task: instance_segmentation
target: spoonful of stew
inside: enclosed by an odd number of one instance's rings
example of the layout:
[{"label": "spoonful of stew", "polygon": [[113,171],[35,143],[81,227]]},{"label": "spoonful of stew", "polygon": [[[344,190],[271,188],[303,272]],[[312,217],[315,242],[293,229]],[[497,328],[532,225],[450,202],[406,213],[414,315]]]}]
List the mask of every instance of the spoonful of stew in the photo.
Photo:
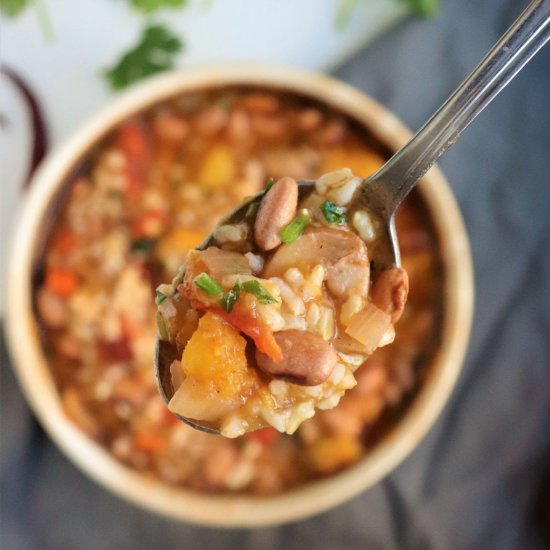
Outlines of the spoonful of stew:
[{"label": "spoonful of stew", "polygon": [[446,151],[481,110],[491,101],[550,38],[550,0],[534,0],[467,79],[406,146],[396,153],[378,172],[363,181],[346,168],[323,175],[315,181],[296,181],[290,177],[268,182],[263,192],[249,200],[224,220],[198,249],[189,252],[184,265],[171,283],[160,285],[157,294],[159,336],[155,356],[155,367],[159,390],[171,412],[195,428],[233,438],[267,425],[290,435],[318,409],[334,408],[344,393],[355,385],[354,372],[376,348],[392,343],[395,335],[394,326],[404,310],[408,291],[408,276],[401,267],[393,217],[400,203],[441,154]]}]

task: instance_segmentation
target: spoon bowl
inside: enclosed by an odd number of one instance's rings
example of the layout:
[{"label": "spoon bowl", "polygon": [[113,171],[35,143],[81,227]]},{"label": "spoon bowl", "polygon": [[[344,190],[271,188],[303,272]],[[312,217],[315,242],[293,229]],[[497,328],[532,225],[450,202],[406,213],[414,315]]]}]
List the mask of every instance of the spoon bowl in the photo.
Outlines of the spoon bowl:
[{"label": "spoon bowl", "polygon": [[[362,182],[352,201],[351,209],[361,208],[366,209],[379,220],[380,234],[374,247],[369,247],[369,256],[374,259],[373,271],[400,265],[400,255],[394,220],[398,207],[415,185],[445,151],[456,142],[461,133],[480,112],[493,100],[550,38],[550,0],[533,0],[474,70],[410,141],[392,157],[374,174]],[[170,366],[174,360],[179,358],[175,347],[157,338],[154,363],[155,374],[159,391],[166,404],[175,392],[171,381]],[[221,223],[238,223],[245,219],[249,205],[260,197],[261,193],[245,201]],[[199,430],[219,434],[218,430],[207,423],[177,415],[180,420]],[[299,181],[299,199],[303,199],[314,187],[314,181]],[[213,233],[198,248],[203,249],[209,246],[213,238]]]}]

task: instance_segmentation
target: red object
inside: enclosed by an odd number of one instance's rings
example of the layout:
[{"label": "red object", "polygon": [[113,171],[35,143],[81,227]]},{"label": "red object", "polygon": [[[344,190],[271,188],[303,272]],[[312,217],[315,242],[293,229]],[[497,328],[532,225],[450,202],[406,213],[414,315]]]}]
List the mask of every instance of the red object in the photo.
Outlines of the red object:
[{"label": "red object", "polygon": [[153,237],[149,233],[147,226],[150,222],[158,220],[164,221],[165,215],[163,211],[159,210],[149,210],[139,217],[132,222],[132,232],[135,238]]},{"label": "red object", "polygon": [[67,229],[62,230],[57,232],[54,236],[52,244],[52,248],[56,251],[63,253],[69,252],[73,250],[77,247],[78,243],[78,237],[71,231]]},{"label": "red object", "polygon": [[135,194],[139,192],[144,188],[145,182],[145,177],[144,173],[151,160],[151,146],[143,126],[136,122],[126,122],[119,128],[116,140],[116,145],[121,149],[125,156],[127,161],[126,167],[127,185],[127,191],[131,194]]},{"label": "red object", "polygon": [[125,155],[129,163],[135,163],[141,166],[150,160],[151,150],[147,137],[142,125],[134,122],[128,122],[120,126],[117,137],[117,144]]},{"label": "red object", "polygon": [[280,436],[279,432],[274,429],[270,427],[266,427],[246,434],[246,438],[260,443],[265,446],[269,446],[273,444],[279,440]]},{"label": "red object", "polygon": [[57,295],[64,297],[68,297],[72,295],[78,286],[78,280],[76,274],[71,270],[64,268],[49,268],[46,272],[45,283],[46,287]]},{"label": "red object", "polygon": [[254,303],[249,301],[244,304],[242,294],[234,305],[232,310],[229,314],[225,310],[218,306],[213,307],[209,304],[205,304],[196,299],[195,288],[186,282],[178,286],[178,292],[189,299],[193,308],[200,310],[213,312],[246,335],[253,339],[257,349],[272,359],[276,362],[280,362],[283,358],[282,351],[276,341],[270,328],[258,318]]},{"label": "red object", "polygon": [[155,434],[144,432],[137,432],[134,437],[134,444],[137,449],[153,454],[158,454],[164,450],[167,444],[166,438],[159,436]]},{"label": "red object", "polygon": [[122,339],[112,342],[104,340],[97,342],[98,350],[102,360],[106,362],[130,361],[133,358],[133,354],[129,342],[127,338],[122,338]]},{"label": "red object", "polygon": [[231,313],[226,313],[225,311],[216,309],[215,312],[231,324],[253,339],[258,350],[265,354],[278,363],[284,358],[282,352],[276,341],[270,328],[255,317],[248,314],[243,314],[236,312],[235,307]]}]

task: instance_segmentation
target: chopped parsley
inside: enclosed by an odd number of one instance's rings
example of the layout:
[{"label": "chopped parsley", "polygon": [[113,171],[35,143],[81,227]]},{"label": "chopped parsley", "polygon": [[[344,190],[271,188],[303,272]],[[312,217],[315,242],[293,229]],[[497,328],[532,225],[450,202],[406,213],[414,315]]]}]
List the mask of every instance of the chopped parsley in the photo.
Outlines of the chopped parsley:
[{"label": "chopped parsley", "polygon": [[238,280],[232,289],[226,293],[223,297],[219,302],[221,306],[227,313],[231,312],[240,295],[240,291],[242,290],[242,285]]},{"label": "chopped parsley", "polygon": [[142,238],[144,239],[139,239],[132,242],[131,246],[131,250],[135,252],[139,252],[145,254],[150,253],[153,249],[156,243],[155,239]]},{"label": "chopped parsley", "polygon": [[328,200],[326,200],[320,207],[324,217],[329,223],[334,224],[344,224],[346,221],[346,208],[338,205]]},{"label": "chopped parsley", "polygon": [[196,277],[195,277],[193,281],[195,285],[209,296],[213,297],[218,295],[222,293],[222,289],[220,285],[207,274],[203,272]]},{"label": "chopped parsley", "polygon": [[303,232],[307,226],[311,223],[311,219],[309,215],[304,213],[300,213],[288,224],[283,227],[280,234],[282,242],[286,244],[290,244],[296,240]]},{"label": "chopped parsley", "polygon": [[166,295],[159,291],[157,289],[156,292],[155,302],[157,306],[161,304],[167,297]]},{"label": "chopped parsley", "polygon": [[262,285],[258,281],[253,279],[242,283],[241,288],[243,291],[251,294],[255,296],[261,304],[270,304],[277,303],[277,299]]},{"label": "chopped parsley", "polygon": [[270,304],[277,303],[277,299],[257,280],[253,279],[242,283],[238,280],[231,290],[227,292],[219,302],[222,308],[228,313],[232,312],[233,307],[238,300],[241,292],[245,292],[254,295],[261,304]]}]

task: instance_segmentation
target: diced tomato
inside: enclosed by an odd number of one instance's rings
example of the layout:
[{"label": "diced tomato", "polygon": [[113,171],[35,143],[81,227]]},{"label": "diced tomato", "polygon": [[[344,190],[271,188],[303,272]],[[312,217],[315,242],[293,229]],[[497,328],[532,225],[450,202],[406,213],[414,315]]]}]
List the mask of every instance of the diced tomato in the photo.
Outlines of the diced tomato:
[{"label": "diced tomato", "polygon": [[270,427],[262,428],[261,429],[246,433],[246,438],[260,443],[265,446],[269,446],[275,443],[280,438],[280,434],[275,429]]},{"label": "diced tomato", "polygon": [[239,313],[235,308],[229,314],[222,310],[216,310],[216,313],[254,340],[258,350],[267,355],[272,359],[277,362],[281,361],[283,357],[282,352],[273,335],[273,333],[269,327],[252,315]]},{"label": "diced tomato", "polygon": [[129,195],[135,195],[141,192],[145,185],[145,176],[144,172],[150,163],[152,157],[151,146],[143,126],[135,122],[127,122],[120,127],[118,133],[116,141],[117,146],[122,150],[127,159],[126,168],[127,187],[126,190]]},{"label": "diced tomato", "polygon": [[134,444],[137,449],[153,454],[158,454],[162,452],[165,448],[167,444],[166,438],[152,433],[144,432],[139,432],[134,435]]},{"label": "diced tomato", "polygon": [[51,267],[47,269],[45,279],[45,284],[47,288],[56,294],[63,297],[69,297],[74,293],[78,285],[78,279],[75,273],[69,269],[57,267]]},{"label": "diced tomato", "polygon": [[77,247],[78,243],[78,237],[71,230],[64,228],[54,235],[52,242],[52,250],[62,253],[66,253],[72,251]]},{"label": "diced tomato", "polygon": [[151,148],[143,126],[134,122],[128,122],[120,126],[117,137],[117,144],[124,153],[127,158],[129,164],[135,163],[141,166],[149,160],[151,155]]},{"label": "diced tomato", "polygon": [[121,340],[114,341],[99,340],[97,346],[102,361],[108,362],[129,361],[133,358],[133,353],[129,343],[128,339],[123,337]]},{"label": "diced tomato", "polygon": [[130,164],[126,169],[126,179],[127,185],[125,190],[129,196],[135,197],[144,189],[145,185],[145,180],[142,175],[142,171],[136,165]]},{"label": "diced tomato", "polygon": [[178,286],[178,292],[190,299],[191,306],[197,310],[210,311],[214,312],[243,333],[253,339],[258,350],[267,355],[276,362],[280,362],[283,358],[282,351],[274,338],[272,330],[267,325],[257,318],[255,309],[247,309],[243,304],[241,296],[234,306],[231,312],[228,313],[220,307],[212,307],[197,300],[189,291],[189,285],[182,284]]},{"label": "diced tomato", "polygon": [[133,234],[135,238],[154,237],[159,235],[163,228],[165,219],[165,215],[163,211],[159,210],[149,210],[133,221],[131,225]]}]

